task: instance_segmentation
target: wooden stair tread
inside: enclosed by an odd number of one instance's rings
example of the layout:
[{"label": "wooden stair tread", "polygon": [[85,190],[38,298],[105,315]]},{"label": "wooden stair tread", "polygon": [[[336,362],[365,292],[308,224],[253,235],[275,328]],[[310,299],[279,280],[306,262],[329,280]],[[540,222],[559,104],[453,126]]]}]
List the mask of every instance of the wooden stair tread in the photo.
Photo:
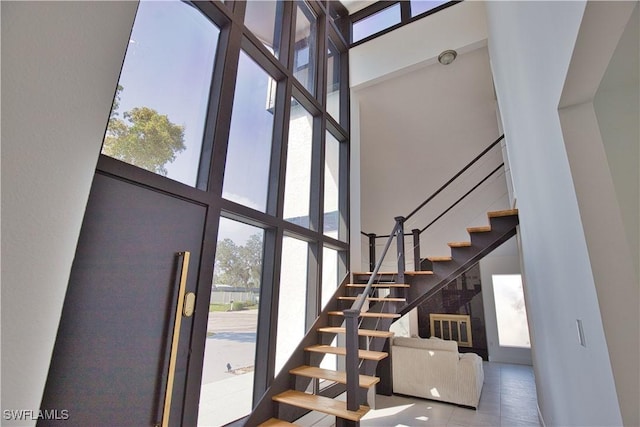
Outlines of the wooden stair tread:
[{"label": "wooden stair tread", "polygon": [[467,230],[468,233],[479,233],[490,232],[491,230],[491,226],[478,226],[474,227],[468,227]]},{"label": "wooden stair tread", "polygon": [[257,427],[280,427],[295,426],[297,425],[286,421],[274,418],[272,418],[258,425],[260,426]]},{"label": "wooden stair tread", "polygon": [[501,217],[508,216],[518,215],[518,209],[510,209],[508,210],[504,210],[488,212],[488,217],[491,218]]},{"label": "wooden stair tread", "polygon": [[293,390],[288,390],[273,397],[274,401],[306,409],[320,412],[353,421],[358,421],[369,411],[369,407],[360,404],[358,411],[350,411],[346,409],[346,402]]},{"label": "wooden stair tread", "polygon": [[461,241],[463,242],[449,242],[448,245],[449,247],[454,248],[469,247],[471,246],[471,242],[465,241]]},{"label": "wooden stair tread", "polygon": [[[396,275],[399,273],[395,272],[379,272],[375,275]],[[356,275],[370,275],[373,273],[371,272],[354,272],[351,274]]]},{"label": "wooden stair tread", "polygon": [[[337,371],[304,365],[303,365],[289,371],[292,375],[304,376],[310,378],[315,378],[328,380],[343,384],[346,384],[346,372]],[[363,388],[370,388],[376,384],[381,380],[377,377],[365,375],[359,375],[359,386]]]},{"label": "wooden stair tread", "polygon": [[[320,353],[333,354],[342,356],[346,355],[346,347],[335,347],[328,345],[314,345],[305,348],[305,351]],[[368,350],[364,350],[360,349],[358,352],[358,356],[360,359],[373,360],[378,361],[383,359],[387,357],[389,353]]]},{"label": "wooden stair tread", "polygon": [[[418,275],[429,274],[433,274],[433,272],[431,271],[405,271],[404,274],[409,276]],[[396,276],[399,274],[396,272],[379,272],[375,275],[380,276],[386,276],[390,275],[392,276]],[[353,275],[362,276],[369,276],[373,273],[371,272],[354,272]]]},{"label": "wooden stair tread", "polygon": [[[359,317],[369,317],[390,318],[397,318],[402,317],[398,314],[392,313],[387,313],[365,312],[361,312]],[[342,316],[344,315],[343,311],[329,311],[328,314],[331,315],[338,316]]]},{"label": "wooden stair tread", "polygon": [[[366,300],[368,301],[385,302],[383,301],[394,302],[406,302],[406,298],[386,297],[366,297]],[[342,296],[337,298],[340,300],[350,300],[354,301],[358,298],[354,296]]]},{"label": "wooden stair tread", "polygon": [[[411,286],[409,284],[387,283],[374,283],[371,287],[378,288],[407,288]],[[350,287],[365,288],[368,284],[348,284],[345,286]]]},{"label": "wooden stair tread", "polygon": [[[358,336],[364,336],[380,338],[389,338],[394,336],[394,333],[389,331],[372,330],[364,329],[358,329]],[[346,333],[346,328],[342,327],[322,327],[317,330],[320,332],[328,333],[341,334]]]},{"label": "wooden stair tread", "polygon": [[434,262],[442,262],[451,261],[453,257],[449,256],[435,256],[433,257],[427,257],[428,260]]}]

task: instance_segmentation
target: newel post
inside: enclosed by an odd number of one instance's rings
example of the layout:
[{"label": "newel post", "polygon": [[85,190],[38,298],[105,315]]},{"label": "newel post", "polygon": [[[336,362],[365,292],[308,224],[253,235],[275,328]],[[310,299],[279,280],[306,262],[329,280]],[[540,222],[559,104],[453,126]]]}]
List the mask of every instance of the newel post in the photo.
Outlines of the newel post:
[{"label": "newel post", "polygon": [[374,233],[370,233],[367,235],[369,239],[369,271],[372,271],[371,272],[375,269],[376,259],[376,248],[375,250],[376,242],[376,234]]},{"label": "newel post", "polygon": [[398,283],[405,283],[404,275],[406,266],[405,261],[404,233],[404,222],[405,218],[401,216],[394,218],[397,225],[396,229],[397,249],[398,281]]},{"label": "newel post", "polygon": [[414,266],[414,271],[421,271],[421,264],[420,241],[420,229],[412,229],[413,238]]},{"label": "newel post", "polygon": [[358,326],[358,321],[360,314],[360,310],[348,309],[343,311],[344,315],[346,332],[346,358],[345,363],[346,367],[347,393],[347,409],[353,411],[358,411],[360,404],[358,399],[359,385],[359,365]]}]

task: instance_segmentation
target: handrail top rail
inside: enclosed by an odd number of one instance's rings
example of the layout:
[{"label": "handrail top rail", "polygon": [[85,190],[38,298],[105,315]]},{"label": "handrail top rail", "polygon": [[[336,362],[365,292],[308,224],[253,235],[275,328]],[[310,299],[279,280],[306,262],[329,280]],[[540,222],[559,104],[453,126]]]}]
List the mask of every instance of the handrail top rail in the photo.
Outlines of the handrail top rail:
[{"label": "handrail top rail", "polygon": [[472,160],[457,173],[419,205],[404,218],[407,220],[410,218],[426,205],[430,201],[437,195],[447,187],[481,158],[494,147],[504,138],[504,133],[493,142]]}]

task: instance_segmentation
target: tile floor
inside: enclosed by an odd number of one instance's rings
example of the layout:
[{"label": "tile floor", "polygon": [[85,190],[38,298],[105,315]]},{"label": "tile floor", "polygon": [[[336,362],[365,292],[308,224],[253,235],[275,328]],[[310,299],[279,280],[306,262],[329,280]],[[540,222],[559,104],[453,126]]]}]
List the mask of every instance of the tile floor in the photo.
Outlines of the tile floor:
[{"label": "tile floor", "polygon": [[[376,409],[369,412],[361,421],[361,427],[430,427],[434,426],[461,427],[489,426],[494,427],[503,427],[540,426],[537,413],[537,401],[533,371],[531,366],[484,362],[485,379],[478,410],[469,409],[446,403],[402,396],[386,396],[378,395],[376,399]],[[321,417],[303,425],[322,427],[334,425],[334,417]]]}]

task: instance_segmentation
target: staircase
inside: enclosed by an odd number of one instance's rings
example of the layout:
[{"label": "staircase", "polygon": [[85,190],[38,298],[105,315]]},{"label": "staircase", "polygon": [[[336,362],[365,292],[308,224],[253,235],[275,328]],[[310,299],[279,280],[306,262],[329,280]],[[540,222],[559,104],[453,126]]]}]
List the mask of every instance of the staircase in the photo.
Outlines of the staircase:
[{"label": "staircase", "polygon": [[[517,210],[488,212],[489,226],[467,228],[470,237],[470,241],[450,243],[451,255],[430,257],[433,267],[432,271],[378,272],[372,277],[372,273],[353,273],[352,283],[342,283],[332,298],[273,382],[245,423],[246,426],[290,426],[298,418],[310,411],[316,411],[336,417],[336,426],[358,426],[360,420],[369,410],[367,404],[367,392],[381,382],[375,375],[379,362],[388,362],[389,339],[394,335],[389,330],[391,323],[436,293],[476,263],[483,257],[515,234],[518,223]],[[320,368],[319,364],[326,353],[346,357],[346,366],[357,367],[344,371],[337,371]],[[318,379],[334,382],[333,386],[319,390]],[[347,391],[347,402],[335,398]],[[353,308],[363,304],[368,305],[367,311]],[[349,318],[357,318],[357,331],[354,320],[350,327]],[[361,295],[362,289],[371,289],[367,295]],[[338,345],[331,345],[337,336]],[[368,278],[368,285],[361,282]]]}]

